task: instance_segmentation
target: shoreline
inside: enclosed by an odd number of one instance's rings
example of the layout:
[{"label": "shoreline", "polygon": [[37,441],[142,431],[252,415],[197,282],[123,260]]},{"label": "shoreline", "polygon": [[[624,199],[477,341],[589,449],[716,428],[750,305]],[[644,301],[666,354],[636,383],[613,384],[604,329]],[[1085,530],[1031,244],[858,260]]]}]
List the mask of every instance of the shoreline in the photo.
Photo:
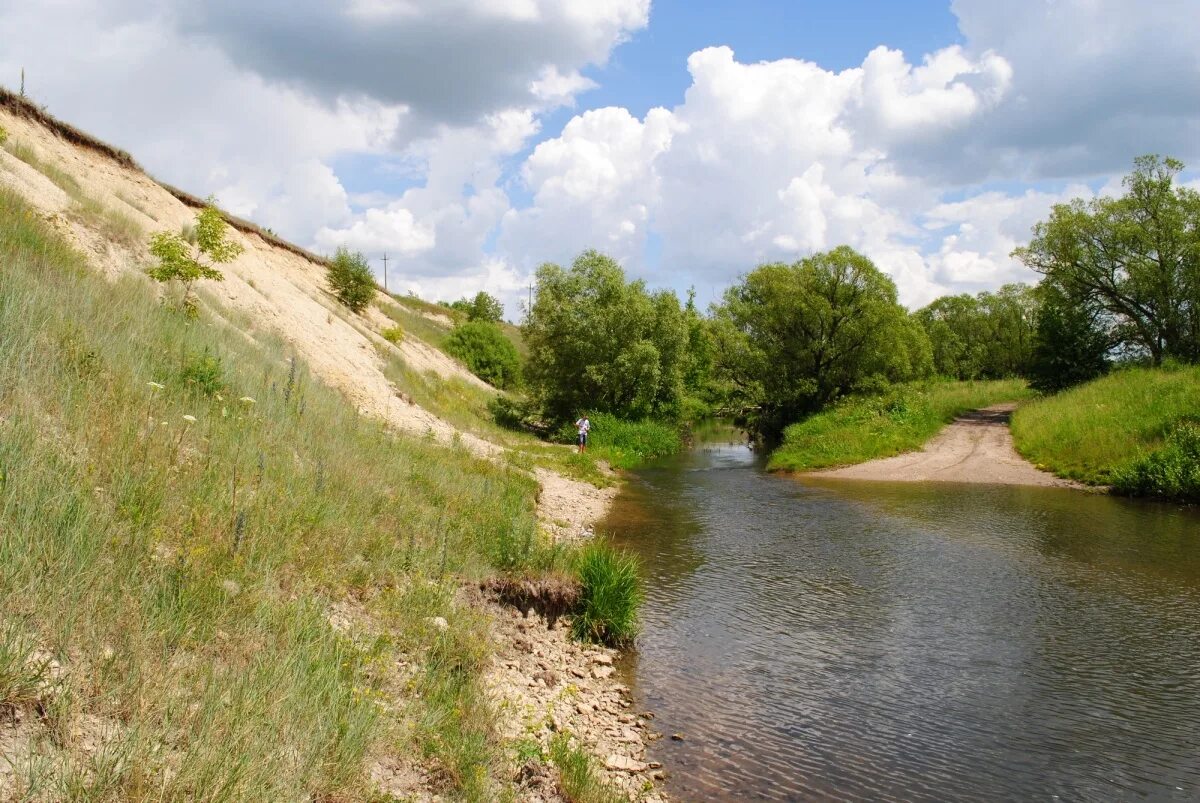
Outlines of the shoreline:
[{"label": "shoreline", "polygon": [[[535,741],[546,756],[556,735],[568,733],[590,757],[597,777],[630,799],[654,803],[669,800],[662,786],[668,774],[648,753],[652,743],[662,736],[651,729],[652,713],[637,711],[632,694],[615,666],[623,653],[619,650],[575,641],[570,637],[568,617],[549,617],[531,609],[524,611],[484,594],[472,602],[490,615],[494,654],[482,680],[494,705],[503,738],[510,742]],[[595,526],[607,515],[622,483],[602,489],[540,468],[535,472],[539,482],[538,515],[548,535],[556,541],[580,542],[595,537]],[[524,801],[566,801],[549,766],[526,763],[519,770]]]}]

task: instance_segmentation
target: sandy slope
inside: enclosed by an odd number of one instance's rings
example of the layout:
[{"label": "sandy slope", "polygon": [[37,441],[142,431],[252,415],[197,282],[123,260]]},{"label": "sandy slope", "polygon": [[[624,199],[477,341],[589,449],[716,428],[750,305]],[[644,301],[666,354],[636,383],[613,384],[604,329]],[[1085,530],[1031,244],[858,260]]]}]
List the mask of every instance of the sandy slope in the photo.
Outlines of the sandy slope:
[{"label": "sandy slope", "polygon": [[1071,487],[1076,484],[1039,470],[1022,458],[1015,450],[1008,425],[1015,404],[1002,404],[971,412],[950,424],[920,451],[838,469],[810,472],[807,476],[865,480],[917,482],[921,481]]}]

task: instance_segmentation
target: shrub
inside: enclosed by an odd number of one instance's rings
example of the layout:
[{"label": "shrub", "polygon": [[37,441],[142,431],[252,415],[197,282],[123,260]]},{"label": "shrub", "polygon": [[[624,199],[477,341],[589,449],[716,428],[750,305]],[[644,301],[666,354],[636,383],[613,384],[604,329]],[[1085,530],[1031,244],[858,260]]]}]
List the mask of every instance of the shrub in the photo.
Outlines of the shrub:
[{"label": "shrub", "polygon": [[159,262],[146,271],[149,276],[162,283],[177,281],[183,286],[182,307],[191,314],[195,313],[195,304],[192,294],[193,284],[200,279],[223,280],[223,275],[214,265],[229,263],[243,252],[242,246],[227,239],[227,226],[220,212],[210,200],[209,204],[197,214],[193,242],[186,239],[180,234],[168,232],[156,232],[150,239],[150,252]]},{"label": "shrub", "polygon": [[351,252],[345,248],[339,248],[327,269],[327,278],[331,289],[340,302],[356,313],[361,312],[373,298],[376,291],[376,283],[365,258],[361,252]]},{"label": "shrub", "polygon": [[399,326],[386,327],[381,332],[381,336],[390,343],[397,345],[403,341],[404,337],[404,330]]},{"label": "shrub", "polygon": [[636,634],[638,609],[643,599],[636,557],[595,540],[583,548],[578,557],[577,570],[581,586],[580,604],[571,624],[575,638],[594,641],[611,646],[620,646],[629,643]]},{"label": "shrub", "polygon": [[185,358],[180,374],[185,386],[196,391],[204,396],[211,397],[221,391],[224,386],[224,372],[220,358],[212,355],[206,351],[202,355]]},{"label": "shrub", "polygon": [[1163,447],[1148,454],[1114,471],[1114,488],[1117,492],[1133,496],[1151,496],[1187,502],[1200,502],[1200,423],[1186,422],[1179,425],[1169,434]]},{"label": "shrub", "polygon": [[510,389],[520,384],[521,372],[520,357],[515,347],[494,324],[483,321],[470,321],[455,328],[446,340],[446,352],[459,359],[477,376],[496,387]]},{"label": "shrub", "polygon": [[8,138],[8,134],[6,130],[2,127],[0,127],[0,145],[2,145],[6,142]]}]

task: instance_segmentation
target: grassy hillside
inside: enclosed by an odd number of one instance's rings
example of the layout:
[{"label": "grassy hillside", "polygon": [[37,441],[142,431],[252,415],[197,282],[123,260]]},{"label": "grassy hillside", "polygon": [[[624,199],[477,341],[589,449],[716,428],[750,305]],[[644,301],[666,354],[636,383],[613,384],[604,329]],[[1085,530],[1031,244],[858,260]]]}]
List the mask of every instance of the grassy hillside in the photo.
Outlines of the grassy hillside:
[{"label": "grassy hillside", "polygon": [[[478,681],[488,647],[479,615],[453,602],[460,582],[505,567],[550,568],[562,554],[537,546],[533,482],[527,475],[417,438],[399,438],[360,416],[336,393],[314,382],[278,341],[252,342],[216,320],[191,321],[158,303],[146,283],[133,277],[112,284],[101,278],[14,194],[0,189],[0,583],[0,712],[24,712],[18,747],[37,759],[19,762],[18,787],[48,799],[357,800],[369,797],[365,768],[374,755],[420,757],[457,797],[496,799],[498,750]],[[344,621],[374,621],[383,635],[350,637],[328,623],[335,603]]]},{"label": "grassy hillside", "polygon": [[1093,484],[1110,484],[1121,469],[1141,457],[1163,446],[1166,439],[1179,422],[1200,419],[1200,366],[1157,369],[1137,368],[1123,370],[1057,395],[1034,401],[1022,407],[1014,417],[1012,427],[1017,450],[1029,460],[1062,476]]},{"label": "grassy hillside", "polygon": [[898,387],[878,396],[849,398],[830,409],[786,428],[782,445],[770,456],[770,470],[803,471],[859,463],[919,449],[944,426],[964,412],[998,403],[1026,398],[1031,394],[1021,380],[917,383]]}]

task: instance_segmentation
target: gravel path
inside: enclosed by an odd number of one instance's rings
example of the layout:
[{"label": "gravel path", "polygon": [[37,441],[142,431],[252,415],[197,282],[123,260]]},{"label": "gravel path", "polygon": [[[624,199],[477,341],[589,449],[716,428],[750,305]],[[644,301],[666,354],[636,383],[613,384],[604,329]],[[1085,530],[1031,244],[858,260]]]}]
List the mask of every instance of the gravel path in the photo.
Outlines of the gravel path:
[{"label": "gravel path", "polygon": [[920,451],[842,468],[812,472],[806,476],[883,481],[922,482],[950,482],[1061,487],[1078,487],[1075,483],[1037,469],[1015,451],[1008,424],[1016,403],[1007,403],[976,410],[957,419],[943,430]]}]

